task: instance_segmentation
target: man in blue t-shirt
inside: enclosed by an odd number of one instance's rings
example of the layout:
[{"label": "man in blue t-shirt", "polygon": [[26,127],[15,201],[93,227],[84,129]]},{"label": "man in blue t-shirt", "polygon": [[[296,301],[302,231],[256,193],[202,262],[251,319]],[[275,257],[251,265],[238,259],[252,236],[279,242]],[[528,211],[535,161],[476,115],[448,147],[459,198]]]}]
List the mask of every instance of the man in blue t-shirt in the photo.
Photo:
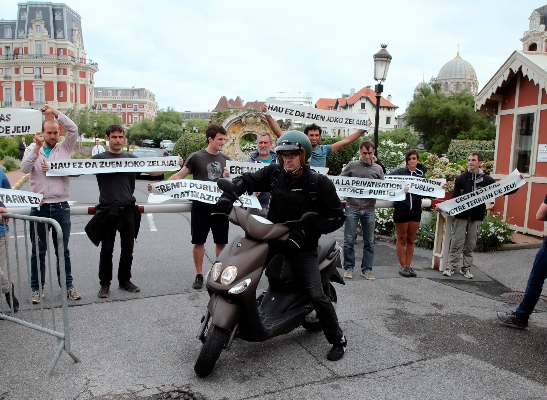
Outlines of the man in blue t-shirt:
[{"label": "man in blue t-shirt", "polygon": [[[315,167],[326,167],[326,157],[359,139],[365,131],[361,129],[339,141],[330,145],[319,145],[322,131],[321,127],[315,124],[307,125],[304,132],[310,140],[312,147],[312,155],[310,163],[310,166]],[[280,127],[271,115],[267,114],[267,108],[264,103],[262,110],[273,133],[279,138],[283,133]]]},{"label": "man in blue t-shirt", "polygon": [[[272,144],[272,138],[268,132],[260,132],[257,138],[257,150],[251,153],[246,162],[263,163],[267,165],[272,163],[277,164],[277,154],[271,150]],[[248,209],[252,214],[259,215],[263,217],[267,215],[269,206],[270,196],[270,192],[263,192],[259,193],[255,193],[261,205],[262,209],[260,210],[254,208]]]}]

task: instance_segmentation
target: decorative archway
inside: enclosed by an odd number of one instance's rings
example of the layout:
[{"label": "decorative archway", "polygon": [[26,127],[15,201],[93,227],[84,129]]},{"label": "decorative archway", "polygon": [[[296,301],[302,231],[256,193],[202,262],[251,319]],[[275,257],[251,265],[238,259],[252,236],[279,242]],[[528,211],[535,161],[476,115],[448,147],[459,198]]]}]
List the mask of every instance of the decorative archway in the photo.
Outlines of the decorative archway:
[{"label": "decorative archway", "polygon": [[249,106],[249,109],[233,115],[224,121],[222,125],[227,130],[227,139],[224,147],[223,152],[231,157],[235,161],[245,161],[251,152],[244,152],[241,148],[241,139],[248,134],[252,134],[256,136],[261,132],[268,132],[275,146],[276,138],[272,132],[264,116],[261,112]]}]

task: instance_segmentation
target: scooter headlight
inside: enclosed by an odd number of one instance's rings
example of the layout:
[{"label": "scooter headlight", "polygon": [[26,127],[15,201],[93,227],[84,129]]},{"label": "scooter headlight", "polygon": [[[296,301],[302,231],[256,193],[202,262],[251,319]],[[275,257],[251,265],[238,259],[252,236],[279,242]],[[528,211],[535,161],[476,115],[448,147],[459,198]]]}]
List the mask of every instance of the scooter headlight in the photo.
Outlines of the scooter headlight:
[{"label": "scooter headlight", "polygon": [[248,278],[243,281],[240,282],[233,287],[228,291],[228,293],[233,294],[239,294],[245,291],[248,286],[250,285],[251,281],[252,280]]},{"label": "scooter headlight", "polygon": [[217,261],[217,262],[214,263],[210,271],[210,274],[212,281],[217,281],[217,280],[220,275],[221,270],[222,266],[222,263]]},{"label": "scooter headlight", "polygon": [[237,276],[237,268],[233,265],[229,265],[222,273],[220,282],[225,285],[229,285],[230,284],[234,281]]}]

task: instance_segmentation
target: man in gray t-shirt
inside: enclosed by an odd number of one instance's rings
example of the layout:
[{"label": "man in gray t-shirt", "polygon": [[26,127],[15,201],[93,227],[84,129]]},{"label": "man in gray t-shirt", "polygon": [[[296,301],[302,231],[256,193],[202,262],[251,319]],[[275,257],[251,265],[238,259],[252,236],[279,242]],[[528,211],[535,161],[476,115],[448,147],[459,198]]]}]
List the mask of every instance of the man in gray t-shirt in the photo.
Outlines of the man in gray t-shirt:
[{"label": "man in gray t-shirt", "polygon": [[[193,257],[196,270],[196,277],[193,285],[193,289],[200,289],[203,284],[203,277],[202,273],[205,250],[204,246],[209,232],[212,231],[214,241],[216,245],[216,255],[218,256],[227,243],[229,222],[225,214],[218,213],[216,204],[209,204],[193,200],[191,214],[191,230],[193,249]],[[226,131],[221,125],[212,124],[206,129],[207,147],[191,154],[180,171],[170,177],[169,180],[183,179],[189,174],[193,174],[193,180],[211,181],[215,182],[223,176],[227,176],[226,161],[231,159],[221,151],[226,143]]]}]

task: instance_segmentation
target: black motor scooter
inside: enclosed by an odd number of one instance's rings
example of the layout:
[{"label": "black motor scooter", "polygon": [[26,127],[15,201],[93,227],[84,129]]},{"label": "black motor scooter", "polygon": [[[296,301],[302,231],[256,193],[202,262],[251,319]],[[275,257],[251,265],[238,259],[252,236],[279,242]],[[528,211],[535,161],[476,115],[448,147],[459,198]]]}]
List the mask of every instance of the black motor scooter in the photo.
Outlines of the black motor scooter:
[{"label": "black motor scooter", "polygon": [[[233,207],[229,217],[231,222],[242,227],[245,233],[244,237],[238,236],[225,247],[206,276],[206,286],[210,296],[206,313],[202,318],[197,337],[203,344],[201,351],[194,367],[197,376],[205,377],[211,373],[223,349],[229,350],[236,336],[246,341],[255,342],[264,341],[289,332],[300,326],[310,331],[322,330],[321,323],[316,317],[313,306],[307,294],[296,281],[293,269],[286,259],[281,255],[274,256],[266,267],[264,265],[268,251],[267,240],[287,240],[291,228],[316,221],[319,215],[311,212],[304,214],[300,220],[275,224],[264,218],[251,214],[241,207]],[[335,240],[326,235],[319,239],[318,256],[322,284],[325,292],[334,305],[337,301],[336,291],[331,282],[344,284],[344,280],[336,269],[341,268],[340,253],[341,249]],[[235,196],[232,183],[221,178],[217,183],[223,191]],[[257,297],[257,287],[264,270],[268,281],[268,287]]]}]

